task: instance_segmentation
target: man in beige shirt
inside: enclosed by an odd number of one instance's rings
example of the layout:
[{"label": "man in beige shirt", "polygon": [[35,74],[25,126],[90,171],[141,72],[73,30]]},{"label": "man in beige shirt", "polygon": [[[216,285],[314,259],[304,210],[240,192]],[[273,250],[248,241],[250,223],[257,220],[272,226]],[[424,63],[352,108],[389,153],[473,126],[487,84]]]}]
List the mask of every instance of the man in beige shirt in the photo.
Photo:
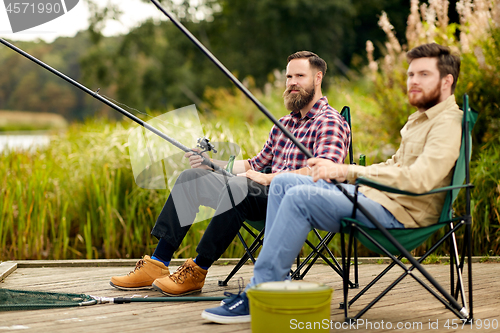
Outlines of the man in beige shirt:
[{"label": "man in beige shirt", "polygon": [[[351,183],[362,176],[386,185],[413,192],[421,193],[450,184],[454,165],[459,155],[461,136],[462,111],[458,108],[453,95],[460,69],[460,58],[450,52],[449,48],[434,44],[424,44],[406,53],[409,64],[407,86],[409,103],[417,108],[401,131],[401,144],[394,156],[385,162],[365,167],[334,163],[330,160],[319,158],[308,159],[308,163],[312,170],[313,177],[290,174],[277,175],[272,181],[269,193],[264,245],[254,268],[254,276],[247,288],[263,282],[284,280],[289,271],[309,232],[313,228],[335,232],[339,231],[341,218],[351,216],[353,205],[329,179],[334,179],[340,182],[347,180]],[[445,194],[417,197],[386,193],[372,188],[361,187],[358,202],[386,228],[417,228],[437,223],[444,202]],[[226,300],[222,306],[204,310],[202,318],[221,323],[250,321],[247,294],[243,293]],[[358,212],[357,219],[368,227],[375,227],[362,213]],[[352,195],[355,185],[341,184]]]}]

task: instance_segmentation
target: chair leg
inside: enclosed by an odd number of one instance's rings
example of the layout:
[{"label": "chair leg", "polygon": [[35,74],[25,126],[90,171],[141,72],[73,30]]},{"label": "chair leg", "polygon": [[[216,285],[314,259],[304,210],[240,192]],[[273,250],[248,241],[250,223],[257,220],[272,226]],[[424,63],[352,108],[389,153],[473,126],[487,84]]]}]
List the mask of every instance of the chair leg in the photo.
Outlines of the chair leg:
[{"label": "chair leg", "polygon": [[[427,253],[417,260],[410,255],[411,259],[406,255],[400,255],[397,259],[395,257],[380,246],[377,241],[361,229],[357,229],[355,226],[351,227],[351,235],[354,232],[359,232],[362,234],[374,244],[383,250],[385,254],[389,256],[393,261],[390,266],[386,270],[397,264],[403,268],[404,273],[397,279],[354,317],[354,320],[358,319],[404,278],[409,275],[419,283],[448,309],[462,319],[467,317],[467,309],[459,304],[453,296],[449,294],[431,277],[420,264],[433,252],[461,226],[457,225],[428,250]],[[421,273],[431,285],[439,291],[440,295],[418,277],[412,273],[415,269]],[[368,289],[371,285],[366,287],[347,304],[346,307],[350,307],[354,301]],[[409,268],[400,261],[404,257],[408,258],[412,264]],[[377,277],[376,280],[385,274],[384,272]],[[464,247],[464,254],[466,249]],[[464,259],[465,255],[461,257]]]},{"label": "chair leg", "polygon": [[[454,270],[454,266],[457,262],[457,257],[455,257],[454,245],[455,246],[456,246],[450,238],[449,246],[450,246],[449,252],[450,254],[450,294],[457,298],[458,295],[456,295],[454,289],[455,285]],[[453,225],[451,222],[450,225],[450,231],[453,227]]]},{"label": "chair leg", "polygon": [[219,280],[218,283],[219,286],[227,286],[229,281],[250,258],[255,265],[255,259],[253,255],[263,243],[262,239],[264,234],[264,229],[257,235],[252,234],[255,238],[251,245],[248,247],[246,243],[243,239],[239,231],[238,234],[239,238],[243,245],[245,249],[245,253],[240,260],[233,269],[224,280]]},{"label": "chair leg", "polygon": [[[356,302],[360,297],[382,278],[397,264],[395,262],[391,262],[388,267],[387,267],[374,279],[366,286],[353,297],[349,302],[348,306],[350,306]],[[402,258],[401,254],[398,258],[400,261]]]},{"label": "chair leg", "polygon": [[471,324],[474,318],[473,313],[473,294],[472,271],[472,244],[471,231],[471,227],[470,222],[466,224],[465,239],[463,240],[467,243],[468,271],[468,281],[469,303],[469,321]]},{"label": "chair leg", "polygon": [[344,234],[340,232],[341,240],[341,253],[342,257],[343,281],[343,295],[344,301],[340,304],[340,308],[345,310],[344,311],[344,321],[348,321],[348,307],[349,309],[348,300],[348,292],[349,290],[347,282],[349,279],[349,270],[347,269],[347,265],[346,261],[350,260],[348,259],[350,258],[346,258],[345,243]]},{"label": "chair leg", "polygon": [[246,243],[243,238],[240,232],[238,231],[237,235],[245,250],[245,252],[254,264],[255,264],[255,259],[252,254]]},{"label": "chair leg", "polygon": [[[328,247],[328,245],[335,235],[335,233],[329,232],[323,239],[316,229],[313,229],[313,231],[316,235],[320,241],[315,247],[308,239],[304,242],[313,250],[297,267],[296,271],[292,273],[292,279],[303,279],[308,272],[313,266],[317,260],[321,257],[327,265],[328,264],[339,276],[343,277],[342,267],[334,255]],[[358,288],[359,284],[357,282],[353,283],[354,282],[348,281],[350,289]],[[322,252],[324,249],[331,258],[326,257]],[[305,266],[305,268],[301,273],[301,271]],[[357,275],[357,268],[356,273]]]},{"label": "chair leg", "polygon": [[[291,278],[295,280],[301,280],[303,279],[303,275],[301,275],[300,271],[302,266],[300,263],[300,251],[298,255],[297,254],[296,263],[297,267],[295,271],[291,274]],[[303,262],[307,262],[307,258],[306,260]]]},{"label": "chair leg", "polygon": [[358,257],[357,240],[355,237],[353,242],[354,252],[354,270],[355,278],[354,285],[350,287],[354,289],[360,288],[359,287],[358,268]]},{"label": "chair leg", "polygon": [[227,286],[229,281],[239,270],[244,264],[248,261],[249,257],[247,253],[246,252],[237,264],[224,280],[219,280],[218,283],[219,286]]},{"label": "chair leg", "polygon": [[347,316],[347,311],[349,307],[349,303],[347,300],[350,278],[349,280],[350,271],[350,267],[351,251],[353,244],[354,237],[354,233],[352,231],[349,235],[349,240],[347,250],[347,259],[345,263],[345,267],[343,271],[344,273],[344,288],[346,291],[344,292],[345,302],[344,300],[345,308],[345,312],[346,316],[345,318],[345,322],[351,323],[355,322],[358,318],[352,318]]},{"label": "chair leg", "polygon": [[[460,267],[460,265],[458,265],[458,261],[456,261],[457,265],[454,265],[457,271],[456,273],[457,275],[457,289],[460,288],[460,292],[462,300],[462,303],[465,308],[468,308],[466,299],[464,286],[463,281],[462,271]],[[455,234],[453,233],[451,236],[452,248],[454,252],[454,257],[458,259],[458,251]],[[458,296],[458,292],[454,294],[452,290],[452,294],[457,300]]]}]

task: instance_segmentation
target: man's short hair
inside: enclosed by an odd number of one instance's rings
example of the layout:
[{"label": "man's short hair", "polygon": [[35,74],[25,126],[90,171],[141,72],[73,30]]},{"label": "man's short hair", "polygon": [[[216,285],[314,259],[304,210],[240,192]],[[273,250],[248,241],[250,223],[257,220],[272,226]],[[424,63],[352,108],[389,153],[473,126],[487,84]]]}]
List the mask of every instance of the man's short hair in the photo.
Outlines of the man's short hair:
[{"label": "man's short hair", "polygon": [[308,51],[300,51],[291,55],[287,58],[287,62],[289,62],[294,59],[300,59],[304,58],[308,59],[310,64],[311,68],[317,69],[317,70],[322,72],[324,78],[327,69],[327,65],[325,61],[317,55],[315,53]]},{"label": "man's short hair", "polygon": [[450,48],[434,43],[430,43],[428,44],[424,44],[414,48],[406,54],[408,62],[409,63],[415,59],[429,57],[438,59],[437,66],[440,73],[440,77],[443,78],[449,74],[453,75],[453,83],[451,87],[451,93],[454,93],[460,71],[460,63],[461,65],[460,57],[456,54],[452,54]]}]

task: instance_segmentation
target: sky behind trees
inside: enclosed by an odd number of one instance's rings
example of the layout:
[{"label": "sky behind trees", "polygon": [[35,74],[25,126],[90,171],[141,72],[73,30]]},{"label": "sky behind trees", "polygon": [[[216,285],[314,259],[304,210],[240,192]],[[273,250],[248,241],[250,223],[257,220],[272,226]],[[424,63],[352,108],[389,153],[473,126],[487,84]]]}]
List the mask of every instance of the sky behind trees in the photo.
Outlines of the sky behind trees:
[{"label": "sky behind trees", "polygon": [[[90,12],[88,2],[84,0],[80,0],[76,7],[64,15],[54,20],[28,30],[16,33],[12,33],[7,14],[4,6],[0,4],[0,37],[16,41],[33,41],[40,39],[46,42],[52,42],[59,37],[73,37],[79,31],[88,29]],[[158,20],[164,18],[152,3],[147,3],[140,0],[110,0],[108,1],[94,1],[101,8],[109,4],[118,5],[122,13],[119,20],[108,20],[102,32],[106,36],[114,36],[127,33],[142,22],[150,18]]]}]

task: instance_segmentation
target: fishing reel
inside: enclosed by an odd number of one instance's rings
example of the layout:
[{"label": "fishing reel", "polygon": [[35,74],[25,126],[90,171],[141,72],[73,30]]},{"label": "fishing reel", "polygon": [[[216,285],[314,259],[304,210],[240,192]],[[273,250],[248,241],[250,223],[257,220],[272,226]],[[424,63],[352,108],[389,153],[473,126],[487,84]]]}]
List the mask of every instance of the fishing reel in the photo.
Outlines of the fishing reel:
[{"label": "fishing reel", "polygon": [[212,151],[217,154],[217,150],[216,150],[214,145],[212,144],[208,138],[204,137],[197,139],[197,147],[201,148],[203,150],[198,154],[202,155],[201,154],[208,151]]}]

